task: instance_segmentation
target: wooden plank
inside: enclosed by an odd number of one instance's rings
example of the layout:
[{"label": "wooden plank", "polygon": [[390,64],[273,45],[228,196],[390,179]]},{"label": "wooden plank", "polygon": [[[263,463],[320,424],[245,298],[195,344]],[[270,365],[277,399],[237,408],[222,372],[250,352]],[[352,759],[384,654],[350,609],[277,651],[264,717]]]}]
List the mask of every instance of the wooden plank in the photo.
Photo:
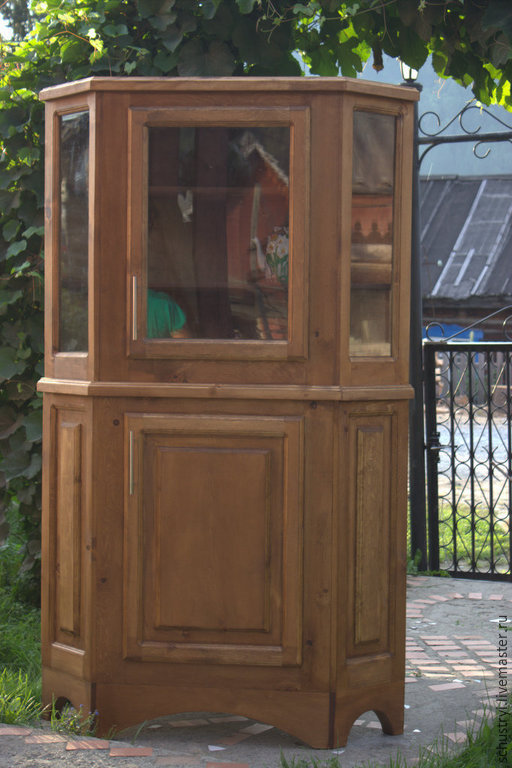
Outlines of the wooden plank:
[{"label": "wooden plank", "polygon": [[284,92],[295,91],[302,92],[315,91],[355,92],[383,98],[396,98],[411,102],[419,100],[419,95],[415,90],[389,84],[378,84],[353,78],[333,77],[312,78],[294,77],[259,77],[243,78],[237,77],[215,78],[169,78],[139,77],[135,78],[105,77],[91,77],[82,80],[43,89],[39,95],[41,100],[54,99],[87,91],[143,92],[148,94],[162,92],[182,92],[187,91],[212,93],[214,89],[219,92]]},{"label": "wooden plank", "polygon": [[323,401],[370,401],[410,399],[415,395],[410,385],[343,387],[334,386],[274,385],[263,385],[259,386],[242,384],[237,385],[213,384],[174,384],[159,382],[90,382],[61,379],[51,379],[46,377],[38,381],[38,392],[78,395],[89,395],[97,397],[155,397],[159,398],[216,399]]}]

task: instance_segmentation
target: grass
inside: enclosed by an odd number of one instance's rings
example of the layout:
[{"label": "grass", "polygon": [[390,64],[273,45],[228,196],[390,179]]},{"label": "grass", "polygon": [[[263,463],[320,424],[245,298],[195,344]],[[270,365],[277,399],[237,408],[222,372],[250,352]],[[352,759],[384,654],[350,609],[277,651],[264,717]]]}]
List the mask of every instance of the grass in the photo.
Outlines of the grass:
[{"label": "grass", "polygon": [[0,722],[11,724],[32,724],[38,721],[41,713],[41,670],[40,647],[40,617],[38,609],[24,601],[20,592],[21,581],[18,576],[21,563],[18,546],[12,540],[0,550]]},{"label": "grass", "polygon": [[31,686],[35,699],[40,700],[41,681],[40,630],[40,612],[35,606],[26,602],[21,585],[23,580],[19,578],[20,558],[18,554],[19,547],[12,541],[0,549],[0,669],[16,677],[21,671],[25,686]]},{"label": "grass", "polygon": [[[490,526],[489,517],[475,513],[474,524],[471,523],[471,511],[469,506],[462,503],[458,505],[456,513],[456,539],[458,567],[462,570],[468,569],[471,565],[474,540],[474,556],[480,570],[485,569],[494,559],[496,570],[506,573],[508,568],[509,535],[507,530],[496,523],[492,532]],[[454,549],[452,510],[450,505],[446,504],[440,508],[439,523],[439,538],[440,560],[450,564],[450,569],[453,561]]]},{"label": "grass", "polygon": [[41,711],[41,705],[36,686],[31,683],[29,677],[21,671],[14,672],[6,668],[0,673],[0,722],[11,724],[33,724],[39,722]]}]

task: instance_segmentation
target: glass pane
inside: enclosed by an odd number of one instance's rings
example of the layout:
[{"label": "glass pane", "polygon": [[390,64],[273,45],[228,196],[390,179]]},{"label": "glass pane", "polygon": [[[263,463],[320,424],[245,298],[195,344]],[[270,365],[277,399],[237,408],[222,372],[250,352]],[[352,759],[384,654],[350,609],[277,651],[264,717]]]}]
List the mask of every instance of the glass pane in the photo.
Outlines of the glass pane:
[{"label": "glass pane", "polygon": [[88,166],[89,140],[89,116],[87,112],[60,116],[60,231],[59,254],[59,350],[64,351],[87,351],[88,347]]},{"label": "glass pane", "polygon": [[150,127],[149,132],[147,282],[147,338],[252,339],[281,340],[288,338],[289,194],[290,135],[288,127]]},{"label": "glass pane", "polygon": [[352,201],[350,356],[391,356],[392,324],[393,224],[393,207],[395,152],[395,116],[356,111],[354,117]]}]

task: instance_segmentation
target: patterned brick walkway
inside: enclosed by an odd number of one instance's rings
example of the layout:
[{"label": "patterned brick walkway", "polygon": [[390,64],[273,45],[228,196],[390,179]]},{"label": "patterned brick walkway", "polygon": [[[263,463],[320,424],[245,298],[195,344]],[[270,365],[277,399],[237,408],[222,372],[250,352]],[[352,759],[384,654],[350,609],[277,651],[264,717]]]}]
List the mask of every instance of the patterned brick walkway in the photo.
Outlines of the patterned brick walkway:
[{"label": "patterned brick walkway", "polygon": [[[437,738],[454,747],[465,741],[468,730],[475,729],[491,711],[498,689],[498,659],[497,644],[501,622],[512,624],[512,584],[425,577],[408,578],[405,731],[403,736],[384,736],[374,712],[363,712],[352,728],[348,745],[338,750],[314,751],[315,759],[325,760],[338,753],[343,768],[360,765],[370,760],[384,764],[401,752],[410,767],[417,762],[419,747],[425,748]],[[203,768],[271,768],[279,766],[281,752],[287,759],[308,757],[311,751],[292,737],[272,727],[240,716],[195,713],[158,719],[121,735],[125,741],[68,737],[51,732],[47,727],[33,729],[0,725],[0,768],[37,768],[48,765],[57,768],[118,765],[127,768],[147,768],[154,766],[181,766]],[[135,745],[129,742],[136,734]]]}]

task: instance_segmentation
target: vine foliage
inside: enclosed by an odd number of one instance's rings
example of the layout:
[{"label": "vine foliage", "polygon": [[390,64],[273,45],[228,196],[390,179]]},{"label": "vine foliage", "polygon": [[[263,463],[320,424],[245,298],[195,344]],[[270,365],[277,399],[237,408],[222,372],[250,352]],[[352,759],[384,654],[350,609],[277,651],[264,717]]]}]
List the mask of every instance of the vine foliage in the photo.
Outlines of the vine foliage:
[{"label": "vine foliage", "polygon": [[37,95],[43,87],[92,75],[113,76],[117,75],[172,76],[302,74],[297,60],[293,56],[292,29],[284,24],[270,37],[257,29],[258,13],[246,0],[88,0],[49,0],[31,5],[36,21],[32,31],[23,42],[1,43],[0,122],[0,543],[6,540],[14,516],[25,545],[24,570],[37,579],[40,552],[41,430],[41,399],[36,390],[37,379],[43,374],[43,204],[44,109]]}]

